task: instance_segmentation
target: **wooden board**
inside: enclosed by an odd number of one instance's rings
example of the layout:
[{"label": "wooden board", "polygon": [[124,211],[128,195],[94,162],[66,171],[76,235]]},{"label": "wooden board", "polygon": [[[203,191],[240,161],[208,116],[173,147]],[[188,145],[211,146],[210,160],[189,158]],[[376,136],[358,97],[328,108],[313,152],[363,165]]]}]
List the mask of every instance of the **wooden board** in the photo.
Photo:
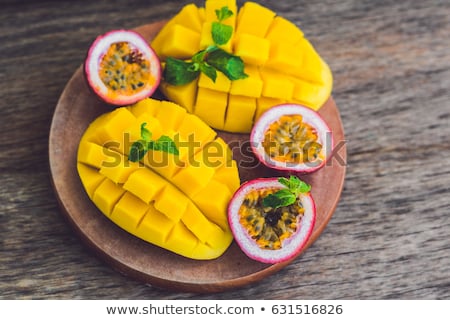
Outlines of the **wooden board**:
[{"label": "wooden board", "polygon": [[[88,89],[81,66],[67,84],[56,106],[50,131],[49,146],[49,156],[52,181],[56,194],[64,215],[85,244],[118,271],[141,281],[157,286],[175,290],[201,292],[217,292],[253,283],[274,273],[292,261],[271,265],[256,262],[246,257],[234,242],[220,258],[209,261],[198,261],[185,258],[145,242],[119,228],[99,211],[86,195],[80,181],[76,168],[76,156],[78,144],[85,128],[99,115],[112,109],[101,101]],[[346,150],[343,128],[338,109],[331,97],[319,112],[328,123],[334,134],[336,148],[333,157],[325,167],[317,172],[301,178],[312,185],[312,194],[317,206],[317,221],[312,235],[305,249],[311,245],[323,231],[336,208],[343,186],[345,174]],[[219,132],[220,136],[231,145],[240,147],[234,148],[234,156],[238,163],[243,159],[247,165],[239,168],[242,181],[260,177],[278,176],[279,174],[257,163],[253,157],[249,148],[248,135]],[[159,31],[164,22],[137,27],[137,31],[149,40]]]}]

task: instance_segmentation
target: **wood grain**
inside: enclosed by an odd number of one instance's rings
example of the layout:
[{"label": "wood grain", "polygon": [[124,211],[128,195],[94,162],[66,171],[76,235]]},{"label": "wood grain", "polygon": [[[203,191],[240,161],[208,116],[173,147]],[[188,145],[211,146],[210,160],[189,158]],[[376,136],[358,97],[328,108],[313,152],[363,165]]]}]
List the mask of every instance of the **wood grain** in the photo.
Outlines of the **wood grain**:
[{"label": "wood grain", "polygon": [[342,116],[347,140],[348,156],[347,174],[342,197],[336,212],[321,237],[298,259],[281,271],[253,285],[224,293],[203,295],[167,291],[147,286],[118,274],[84,247],[63,218],[50,184],[47,149],[51,118],[59,96],[73,72],[82,62],[89,43],[100,33],[117,28],[130,28],[170,17],[187,1],[123,1],[123,7],[107,1],[3,1],[0,13],[0,117],[2,122],[0,145],[0,297],[22,299],[32,298],[139,299],[271,299],[450,299],[450,241],[449,237],[450,129],[450,3],[436,0],[376,1],[258,1],[299,25],[331,67],[335,80],[333,94]]}]

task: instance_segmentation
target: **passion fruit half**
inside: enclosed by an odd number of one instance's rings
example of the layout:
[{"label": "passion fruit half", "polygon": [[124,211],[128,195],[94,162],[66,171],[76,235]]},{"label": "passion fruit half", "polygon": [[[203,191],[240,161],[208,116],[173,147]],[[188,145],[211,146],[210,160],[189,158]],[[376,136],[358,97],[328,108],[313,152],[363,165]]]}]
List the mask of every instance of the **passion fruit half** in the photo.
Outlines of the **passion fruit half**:
[{"label": "passion fruit half", "polygon": [[228,211],[228,221],[235,240],[243,252],[250,258],[265,263],[278,263],[295,258],[305,246],[312,233],[316,218],[316,209],[314,201],[309,191],[297,194],[291,204],[283,206],[267,206],[265,199],[278,193],[282,194],[289,191],[285,184],[281,183],[279,178],[261,178],[246,182],[237,190],[229,204]]},{"label": "passion fruit half", "polygon": [[273,107],[264,113],[255,124],[250,135],[250,139],[252,150],[257,157],[262,163],[271,168],[284,171],[290,171],[300,173],[311,173],[323,167],[331,155],[334,144],[332,131],[322,117],[315,111],[302,105],[294,104],[284,104]]},{"label": "passion fruit half", "polygon": [[142,36],[136,32],[131,30],[114,30],[97,37],[91,46],[84,64],[84,69],[86,78],[89,85],[98,96],[107,103],[119,106],[129,105],[152,95],[157,88],[159,84],[161,76],[161,68],[159,59],[153,50]]}]

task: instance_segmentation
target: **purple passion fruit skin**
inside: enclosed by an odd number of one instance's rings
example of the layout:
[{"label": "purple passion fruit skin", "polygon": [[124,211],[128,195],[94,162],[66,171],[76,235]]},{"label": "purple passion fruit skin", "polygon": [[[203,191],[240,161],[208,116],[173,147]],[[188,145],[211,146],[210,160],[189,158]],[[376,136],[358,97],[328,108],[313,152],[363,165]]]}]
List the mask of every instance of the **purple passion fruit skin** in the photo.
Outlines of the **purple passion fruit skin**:
[{"label": "purple passion fruit skin", "polygon": [[[248,195],[254,194],[256,191],[259,195],[270,193],[287,187],[278,182],[278,178],[261,178],[246,182],[237,190],[229,204],[228,211],[228,221],[235,240],[238,245],[245,254],[251,259],[265,263],[274,264],[294,259],[305,247],[312,233],[316,219],[316,209],[314,201],[310,193],[299,194],[296,202],[300,203],[297,210],[293,206],[279,208],[278,222],[274,221],[274,211],[267,209],[266,212],[261,211],[261,216],[255,210],[260,210],[259,207],[263,199],[249,199]],[[273,230],[275,225],[280,226],[284,230],[283,235],[273,236]],[[242,216],[242,208],[246,210],[250,206],[255,208],[249,219],[249,215]],[[294,220],[290,215],[292,208],[299,211]],[[263,231],[258,234],[258,229]],[[272,237],[277,238],[272,241]]]},{"label": "purple passion fruit skin", "polygon": [[97,37],[89,49],[84,65],[85,76],[90,88],[104,101],[109,104],[119,106],[129,105],[148,97],[152,95],[159,85],[161,77],[161,67],[159,59],[148,43],[141,35],[134,31],[128,30],[114,30]]},{"label": "purple passion fruit skin", "polygon": [[334,145],[334,141],[332,131],[324,120],[316,111],[298,104],[283,104],[271,108],[262,115],[252,128],[250,139],[252,150],[258,159],[266,166],[277,170],[295,172],[301,174],[307,174],[318,170],[324,166],[331,156]]}]

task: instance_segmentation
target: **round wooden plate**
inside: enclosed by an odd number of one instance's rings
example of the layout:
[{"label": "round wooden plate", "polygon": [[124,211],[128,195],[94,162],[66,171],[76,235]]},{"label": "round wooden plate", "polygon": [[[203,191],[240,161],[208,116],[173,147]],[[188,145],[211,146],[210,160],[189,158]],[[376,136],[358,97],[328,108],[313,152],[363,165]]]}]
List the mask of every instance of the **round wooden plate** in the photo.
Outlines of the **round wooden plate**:
[{"label": "round wooden plate", "polygon": [[[53,185],[63,213],[83,241],[98,255],[119,272],[149,284],[173,290],[199,292],[218,292],[253,283],[278,271],[291,261],[272,265],[260,263],[247,258],[234,242],[220,258],[209,261],[198,261],[182,257],[143,241],[119,228],[98,210],[85,193],[76,169],[76,157],[78,144],[83,133],[92,120],[104,112],[112,111],[110,107],[99,101],[86,85],[81,66],[67,84],[59,100],[54,113],[49,138],[49,162]],[[346,149],[342,124],[338,109],[331,97],[319,111],[333,131],[336,144],[334,155],[327,165],[317,172],[301,177],[312,185],[312,194],[316,202],[317,210],[317,218],[314,230],[307,247],[313,243],[324,229],[336,208],[343,186],[345,174]],[[280,175],[258,163],[252,155],[249,146],[248,135],[218,132],[234,150],[235,159],[242,164],[239,169],[241,180],[246,181],[254,178]],[[162,21],[136,28],[146,39],[151,40],[166,22]]]}]

